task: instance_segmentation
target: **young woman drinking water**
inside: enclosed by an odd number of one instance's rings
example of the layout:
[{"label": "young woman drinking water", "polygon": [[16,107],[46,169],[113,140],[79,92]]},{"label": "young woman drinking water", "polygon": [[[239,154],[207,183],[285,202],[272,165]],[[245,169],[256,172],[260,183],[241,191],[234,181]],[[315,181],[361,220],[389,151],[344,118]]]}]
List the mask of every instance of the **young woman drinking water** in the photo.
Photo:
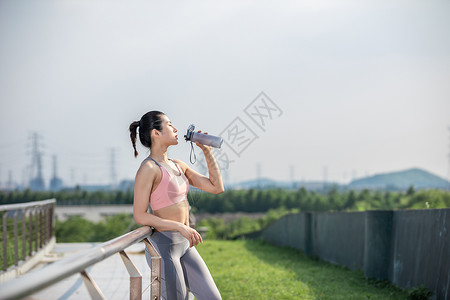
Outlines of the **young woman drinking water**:
[{"label": "young woman drinking water", "polygon": [[[150,111],[142,116],[141,120],[131,123],[129,129],[135,157],[139,154],[136,149],[137,134],[142,145],[150,149],[150,155],[141,163],[135,178],[133,214],[136,223],[153,227],[155,230],[149,238],[161,257],[161,293],[162,299],[170,300],[187,299],[188,289],[199,300],[221,299],[221,296],[205,263],[195,248],[198,243],[202,243],[201,235],[194,229],[189,226],[189,205],[187,197],[189,184],[204,191],[217,194],[222,193],[224,189],[220,172],[210,147],[195,143],[203,150],[209,171],[209,177],[204,176],[191,169],[188,165],[178,159],[167,159],[167,150],[169,146],[178,144],[177,130],[169,119],[164,113],[157,111]],[[151,259],[146,249],[146,257],[149,264]],[[150,203],[152,213],[147,212]]]}]

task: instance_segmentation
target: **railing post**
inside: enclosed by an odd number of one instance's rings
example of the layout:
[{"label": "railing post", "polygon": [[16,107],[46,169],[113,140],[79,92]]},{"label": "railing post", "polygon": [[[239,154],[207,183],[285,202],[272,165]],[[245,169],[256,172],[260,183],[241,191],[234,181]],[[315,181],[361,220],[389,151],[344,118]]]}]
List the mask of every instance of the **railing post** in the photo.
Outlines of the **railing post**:
[{"label": "railing post", "polygon": [[17,219],[17,215],[19,210],[18,209],[14,211],[13,218],[13,225],[14,243],[14,265],[18,266],[18,236]]},{"label": "railing post", "polygon": [[39,242],[39,249],[42,249],[44,244],[44,238],[45,238],[44,234],[45,230],[44,217],[43,217],[45,212],[45,208],[44,207],[40,207],[39,218],[40,228],[39,233],[40,231]]},{"label": "railing post", "polygon": [[27,215],[27,211],[28,210],[24,209],[22,211],[22,260],[25,261],[26,249],[26,232],[25,234],[26,227],[25,222]]},{"label": "railing post", "polygon": [[49,211],[48,218],[49,224],[48,228],[49,232],[49,236],[48,234],[49,239],[53,236],[53,232],[54,222],[53,223],[54,217],[53,219],[54,213],[54,208],[55,208],[54,204],[49,204]]},{"label": "railing post", "polygon": [[80,272],[84,283],[90,295],[92,300],[106,300],[105,296],[103,294],[96,283],[95,282],[85,270],[84,270]]},{"label": "railing post", "polygon": [[43,208],[42,220],[43,222],[43,241],[42,246],[46,245],[48,240],[48,205],[45,205]]},{"label": "railing post", "polygon": [[132,262],[126,253],[123,250],[119,252],[122,259],[124,263],[130,277],[130,300],[138,300],[142,299],[142,275]]},{"label": "railing post", "polygon": [[40,211],[39,207],[36,207],[34,211],[35,211],[35,231],[34,240],[35,250],[37,253],[38,249],[38,245],[39,227],[39,211]]},{"label": "railing post", "polygon": [[27,209],[24,209],[22,212],[22,260],[25,261],[26,259],[26,223]]},{"label": "railing post", "polygon": [[32,239],[33,233],[33,214],[34,208],[30,208],[29,211],[29,221],[28,219],[29,229],[28,233],[29,235],[29,249],[28,256],[32,257],[31,256],[33,251],[33,237]]},{"label": "railing post", "polygon": [[3,270],[6,271],[7,267],[7,227],[7,218],[8,212],[6,211],[3,216],[3,227],[2,225],[3,231]]},{"label": "railing post", "polygon": [[151,243],[148,239],[149,238],[146,238],[143,240],[146,246],[146,247],[150,254],[151,258],[151,267],[150,290],[150,299],[153,300],[158,300],[160,299],[161,291],[161,258],[159,254]]}]

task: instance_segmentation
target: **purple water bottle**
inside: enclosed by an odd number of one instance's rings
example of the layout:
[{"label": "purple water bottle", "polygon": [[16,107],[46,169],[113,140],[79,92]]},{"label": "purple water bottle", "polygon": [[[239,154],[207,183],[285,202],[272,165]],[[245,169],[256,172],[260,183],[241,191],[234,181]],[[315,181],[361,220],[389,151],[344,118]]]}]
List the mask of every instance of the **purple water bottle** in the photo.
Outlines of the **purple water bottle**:
[{"label": "purple water bottle", "polygon": [[212,146],[210,147],[220,148],[224,140],[220,137],[202,133],[196,132],[194,132],[195,127],[193,123],[188,127],[187,132],[187,133],[188,134],[184,135],[186,141],[197,142],[198,142],[203,145]]}]

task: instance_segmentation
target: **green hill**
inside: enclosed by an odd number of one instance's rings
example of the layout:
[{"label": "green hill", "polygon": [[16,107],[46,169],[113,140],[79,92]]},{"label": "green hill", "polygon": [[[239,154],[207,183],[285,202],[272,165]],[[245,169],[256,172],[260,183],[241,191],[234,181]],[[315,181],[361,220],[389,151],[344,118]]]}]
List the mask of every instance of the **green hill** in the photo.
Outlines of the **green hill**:
[{"label": "green hill", "polygon": [[350,183],[348,187],[359,189],[365,188],[372,189],[399,189],[404,190],[413,185],[415,189],[426,189],[430,188],[441,189],[450,189],[450,182],[442,178],[421,169],[414,168],[412,169],[402,171],[376,175],[355,180]]}]

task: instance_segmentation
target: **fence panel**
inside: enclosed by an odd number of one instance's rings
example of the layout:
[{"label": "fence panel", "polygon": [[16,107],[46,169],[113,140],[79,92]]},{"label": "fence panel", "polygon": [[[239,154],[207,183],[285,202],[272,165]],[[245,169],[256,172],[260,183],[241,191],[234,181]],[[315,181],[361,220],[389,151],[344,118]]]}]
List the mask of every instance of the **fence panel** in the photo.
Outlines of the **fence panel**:
[{"label": "fence panel", "polygon": [[0,215],[2,218],[2,235],[1,246],[2,244],[0,271],[0,276],[7,272],[19,267],[47,245],[54,239],[54,211],[56,203],[56,199],[49,199],[49,200],[29,202],[27,203],[7,205],[0,205]]}]

